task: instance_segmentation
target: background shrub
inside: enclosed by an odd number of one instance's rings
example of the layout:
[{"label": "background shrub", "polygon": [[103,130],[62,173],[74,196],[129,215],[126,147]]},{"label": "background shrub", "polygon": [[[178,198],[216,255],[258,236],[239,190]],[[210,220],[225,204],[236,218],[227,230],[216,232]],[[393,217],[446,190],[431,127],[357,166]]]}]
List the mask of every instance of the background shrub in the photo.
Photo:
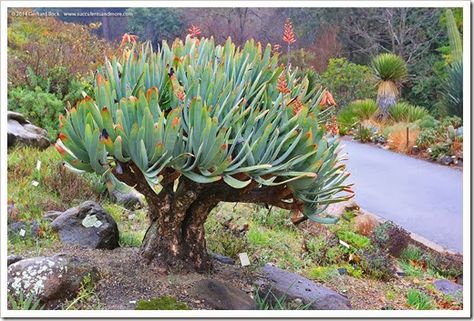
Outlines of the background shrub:
[{"label": "background shrub", "polygon": [[33,91],[27,88],[18,87],[9,91],[8,104],[8,109],[14,111],[22,113],[26,118],[34,124],[47,130],[51,140],[55,140],[57,134],[58,120],[59,114],[64,113],[65,106],[63,102],[53,94],[44,91],[39,87],[35,87]]},{"label": "background shrub", "polygon": [[375,80],[372,77],[370,68],[364,65],[360,65],[350,62],[344,58],[334,58],[329,60],[328,66],[325,72],[321,76],[324,87],[325,85],[333,95],[340,108],[343,109],[352,101],[359,99],[371,98],[375,98],[376,94]]}]

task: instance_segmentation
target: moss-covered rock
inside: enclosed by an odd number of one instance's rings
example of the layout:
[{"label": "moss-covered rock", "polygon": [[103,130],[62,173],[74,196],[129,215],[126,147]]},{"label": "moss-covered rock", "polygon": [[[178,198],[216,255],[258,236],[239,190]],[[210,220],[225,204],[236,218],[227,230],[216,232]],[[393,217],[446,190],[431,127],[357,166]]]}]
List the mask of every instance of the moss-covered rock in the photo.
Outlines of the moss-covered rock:
[{"label": "moss-covered rock", "polygon": [[136,310],[189,310],[189,307],[184,303],[179,301],[175,298],[171,296],[160,296],[162,297],[153,298],[149,300],[138,300]]}]

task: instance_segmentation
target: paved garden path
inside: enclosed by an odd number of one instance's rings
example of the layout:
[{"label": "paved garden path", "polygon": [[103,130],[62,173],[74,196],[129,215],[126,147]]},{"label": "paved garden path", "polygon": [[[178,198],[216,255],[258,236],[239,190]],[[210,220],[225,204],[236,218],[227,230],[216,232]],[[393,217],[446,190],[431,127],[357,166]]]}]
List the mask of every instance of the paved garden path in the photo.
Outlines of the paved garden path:
[{"label": "paved garden path", "polygon": [[410,231],[418,234],[448,249],[462,253],[462,215],[462,172],[458,170],[382,149],[374,146],[346,140],[342,140],[341,144],[349,159],[346,163],[351,175],[348,180],[354,184],[355,198],[360,207],[385,219],[391,220]]}]

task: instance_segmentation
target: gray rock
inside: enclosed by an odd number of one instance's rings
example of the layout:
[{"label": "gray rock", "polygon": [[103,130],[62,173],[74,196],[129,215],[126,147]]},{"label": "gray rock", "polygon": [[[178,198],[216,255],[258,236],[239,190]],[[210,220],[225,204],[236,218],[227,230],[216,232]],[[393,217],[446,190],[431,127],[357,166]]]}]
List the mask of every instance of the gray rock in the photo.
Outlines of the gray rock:
[{"label": "gray rock", "polygon": [[214,254],[212,255],[214,259],[222,263],[230,265],[234,265],[235,263],[235,262],[232,258],[222,255],[216,254]]},{"label": "gray rock", "polygon": [[338,268],[337,270],[340,276],[341,275],[347,275],[348,273],[347,269],[345,268]]},{"label": "gray rock", "polygon": [[24,118],[21,114],[13,112],[8,111],[7,113],[8,125],[7,123],[8,143],[8,147],[14,146],[19,144],[24,145],[36,147],[43,149],[49,147],[50,143],[47,131],[32,124]]},{"label": "gray rock", "polygon": [[21,292],[25,296],[33,295],[38,299],[48,308],[54,308],[63,300],[73,298],[77,293],[85,276],[89,274],[94,282],[98,277],[98,271],[93,267],[80,261],[78,258],[61,255],[56,255],[51,257],[37,257],[21,260],[8,266],[8,293],[14,296],[18,296]]},{"label": "gray rock", "polygon": [[[263,268],[261,272],[262,278],[255,282],[259,289],[259,296],[266,297],[270,300],[274,300],[274,295],[277,299],[285,297],[287,301],[293,301],[298,298],[302,300],[305,305],[309,305],[309,309],[318,310],[346,310],[351,309],[350,301],[344,296],[330,289],[305,278],[297,274],[286,271],[267,263]],[[273,295],[266,296],[270,291]]]},{"label": "gray rock", "polygon": [[133,189],[131,189],[128,193],[124,193],[120,191],[116,190],[112,191],[111,195],[114,201],[119,204],[123,205],[126,209],[133,210],[143,208],[144,204],[143,199],[143,195]]},{"label": "gray rock", "polygon": [[43,216],[43,218],[44,220],[52,222],[53,221],[63,213],[64,212],[58,211],[47,211]]},{"label": "gray rock", "polygon": [[190,290],[189,293],[198,299],[204,301],[215,309],[220,310],[250,310],[255,309],[255,303],[252,298],[243,291],[233,286],[225,284],[219,281],[211,279],[203,279],[196,282]]},{"label": "gray rock", "polygon": [[[18,235],[21,237],[36,238],[39,234],[40,229],[40,225],[36,220],[32,220],[27,222],[21,221],[16,221],[8,225],[8,233],[11,234]],[[24,235],[21,235],[21,231],[24,230]]]},{"label": "gray rock", "polygon": [[10,265],[19,261],[23,259],[21,256],[11,255],[10,254],[7,258],[7,266],[11,266]]},{"label": "gray rock", "polygon": [[454,159],[450,156],[443,156],[439,158],[438,161],[440,163],[447,166],[454,163]]},{"label": "gray rock", "polygon": [[[51,224],[52,229],[58,232],[61,241],[66,244],[75,244],[90,248],[94,248],[113,249],[118,247],[119,231],[116,223],[112,217],[97,203],[90,201],[86,201],[77,207],[69,209],[57,217]],[[88,227],[84,226],[84,219],[88,220],[93,217],[96,225]]]},{"label": "gray rock", "polygon": [[11,233],[15,234],[19,234],[22,229],[26,231],[27,227],[26,228],[26,223],[22,221],[17,221],[10,224],[8,226],[8,232]]},{"label": "gray rock", "polygon": [[444,279],[434,280],[433,284],[437,290],[446,295],[452,296],[453,297],[459,300],[462,300],[463,286],[459,284],[453,282],[449,280]]}]

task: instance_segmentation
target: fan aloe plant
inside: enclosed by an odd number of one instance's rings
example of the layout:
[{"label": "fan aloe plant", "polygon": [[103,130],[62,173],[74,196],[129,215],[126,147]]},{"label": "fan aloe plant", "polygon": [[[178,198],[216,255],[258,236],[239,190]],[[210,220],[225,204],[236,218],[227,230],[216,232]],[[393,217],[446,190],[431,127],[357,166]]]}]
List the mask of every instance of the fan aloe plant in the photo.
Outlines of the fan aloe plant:
[{"label": "fan aloe plant", "polygon": [[169,269],[183,263],[202,272],[210,267],[204,235],[204,223],[210,211],[221,201],[231,202],[265,203],[285,209],[300,211],[311,220],[324,223],[333,222],[330,218],[320,216],[329,204],[346,200],[354,194],[344,181],[348,175],[337,152],[338,140],[325,132],[324,127],[330,116],[328,110],[320,111],[321,89],[309,88],[307,78],[296,80],[296,72],[290,73],[278,64],[269,44],[266,48],[250,39],[240,50],[229,39],[222,45],[215,45],[214,39],[196,39],[188,36],[184,43],[177,39],[170,48],[165,41],[158,52],[153,52],[149,44],[127,49],[121,57],[112,59],[98,70],[94,98],[86,97],[60,119],[60,133],[56,146],[68,167],[74,170],[92,172],[102,175],[111,187],[119,182],[132,186],[144,195],[148,203],[150,224],[143,241],[140,253],[149,262],[155,259]]}]

